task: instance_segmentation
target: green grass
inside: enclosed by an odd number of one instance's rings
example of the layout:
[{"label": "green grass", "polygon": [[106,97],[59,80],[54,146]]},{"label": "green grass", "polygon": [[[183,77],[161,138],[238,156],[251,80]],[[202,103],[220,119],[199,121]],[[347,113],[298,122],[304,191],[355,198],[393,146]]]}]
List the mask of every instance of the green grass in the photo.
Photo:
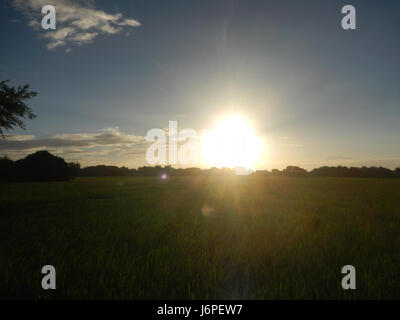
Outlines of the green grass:
[{"label": "green grass", "polygon": [[[0,184],[0,298],[71,299],[360,299],[400,299],[400,180],[358,179],[233,177],[219,178],[176,177],[163,182],[155,178],[80,178],[71,182],[47,183]],[[357,290],[344,291],[341,287],[341,267],[347,264],[355,265],[357,272]],[[41,267],[47,264],[55,265],[57,273],[57,290],[41,290]],[[202,214],[202,207],[213,208],[207,215]]]}]

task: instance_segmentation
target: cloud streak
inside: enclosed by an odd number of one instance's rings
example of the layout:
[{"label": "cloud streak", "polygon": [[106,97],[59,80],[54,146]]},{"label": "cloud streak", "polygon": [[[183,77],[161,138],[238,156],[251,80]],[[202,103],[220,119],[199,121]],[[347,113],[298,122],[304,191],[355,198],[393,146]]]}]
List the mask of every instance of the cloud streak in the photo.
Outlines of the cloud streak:
[{"label": "cloud streak", "polygon": [[15,9],[23,13],[28,20],[28,25],[39,33],[39,37],[47,40],[47,49],[51,50],[60,47],[67,47],[66,52],[69,52],[71,46],[82,45],[90,43],[95,39],[101,36],[106,36],[116,34],[121,32],[128,28],[140,26],[140,24],[137,20],[125,18],[121,13],[110,14],[95,8],[94,1],[72,0],[52,0],[51,4],[56,8],[57,26],[57,30],[47,30],[45,31],[41,29],[41,21],[43,17],[41,13],[41,8],[50,3],[46,0],[12,0],[12,4]]},{"label": "cloud streak", "polygon": [[67,147],[69,148],[78,147],[91,148],[103,146],[143,145],[146,141],[145,137],[120,133],[118,129],[112,128],[105,128],[99,133],[85,133],[63,134],[55,135],[49,138],[41,139],[37,139],[33,136],[29,135],[8,135],[5,140],[0,140],[0,150],[6,150],[10,151],[21,150],[29,151],[33,149],[44,148],[63,148]]}]

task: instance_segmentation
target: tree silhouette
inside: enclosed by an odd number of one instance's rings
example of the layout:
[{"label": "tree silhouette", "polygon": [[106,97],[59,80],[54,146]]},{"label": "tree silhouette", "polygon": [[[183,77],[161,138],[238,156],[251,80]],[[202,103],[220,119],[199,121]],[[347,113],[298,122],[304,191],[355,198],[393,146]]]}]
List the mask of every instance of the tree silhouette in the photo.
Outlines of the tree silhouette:
[{"label": "tree silhouette", "polygon": [[67,163],[63,158],[53,155],[47,151],[39,151],[24,158],[16,161],[11,160],[6,157],[0,159],[0,182],[25,181],[67,181],[77,176],[81,170],[79,163]]},{"label": "tree silhouette", "polygon": [[30,86],[27,84],[22,86],[18,86],[17,88],[8,86],[7,83],[9,80],[0,81],[0,135],[4,138],[4,130],[8,130],[13,128],[17,126],[25,130],[25,124],[21,118],[26,118],[32,119],[36,117],[32,112],[32,110],[26,105],[25,101],[29,100],[37,95],[37,93],[29,90]]}]

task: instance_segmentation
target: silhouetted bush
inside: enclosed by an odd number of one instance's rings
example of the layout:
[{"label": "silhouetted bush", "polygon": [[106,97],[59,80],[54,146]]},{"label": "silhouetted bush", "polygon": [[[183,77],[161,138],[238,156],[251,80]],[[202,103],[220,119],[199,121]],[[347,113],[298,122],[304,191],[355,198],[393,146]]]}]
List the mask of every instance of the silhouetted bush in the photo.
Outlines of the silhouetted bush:
[{"label": "silhouetted bush", "polygon": [[80,175],[83,176],[126,176],[130,175],[130,171],[129,169],[124,167],[120,168],[116,166],[96,165],[98,166],[92,166],[84,168],[80,170]]},{"label": "silhouetted bush", "polygon": [[282,171],[282,174],[286,176],[299,177],[306,176],[308,172],[304,169],[296,166],[288,166],[287,168]]},{"label": "silhouetted bush", "polygon": [[64,159],[53,155],[47,151],[39,151],[30,155],[25,158],[14,162],[6,158],[1,159],[0,164],[0,181],[64,181],[69,180],[78,174],[80,169],[80,165],[76,163],[72,163],[68,164]]},{"label": "silhouetted bush", "polygon": [[0,181],[12,181],[14,174],[15,176],[14,169],[15,165],[14,162],[6,157],[2,158],[0,158]]}]

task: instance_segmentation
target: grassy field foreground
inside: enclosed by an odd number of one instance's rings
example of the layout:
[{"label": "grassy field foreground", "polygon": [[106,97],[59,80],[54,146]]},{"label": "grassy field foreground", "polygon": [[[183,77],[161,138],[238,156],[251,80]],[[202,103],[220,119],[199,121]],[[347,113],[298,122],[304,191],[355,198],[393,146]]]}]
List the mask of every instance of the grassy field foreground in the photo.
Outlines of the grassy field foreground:
[{"label": "grassy field foreground", "polygon": [[[400,180],[312,178],[217,177],[213,178],[174,177],[164,181],[154,178],[127,177],[123,178],[81,178],[70,182],[48,183],[0,184],[0,298],[150,299],[309,299],[400,298]],[[355,265],[357,272],[357,290],[344,291],[341,287],[341,267],[348,264]],[[41,267],[47,264],[54,265],[57,272],[57,289],[44,291],[41,287]]]}]

